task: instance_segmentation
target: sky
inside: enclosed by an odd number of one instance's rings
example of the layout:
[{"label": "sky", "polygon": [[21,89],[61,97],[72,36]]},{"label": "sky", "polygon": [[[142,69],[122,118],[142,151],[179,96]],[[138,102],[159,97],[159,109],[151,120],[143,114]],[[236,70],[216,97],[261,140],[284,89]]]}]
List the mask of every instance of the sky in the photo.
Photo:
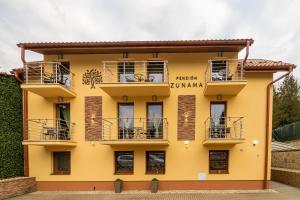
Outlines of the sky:
[{"label": "sky", "polygon": [[[256,42],[251,46],[249,58],[258,58],[278,60],[300,65],[300,55],[298,51],[300,46],[300,0],[294,0],[164,0],[55,0],[0,0],[0,70],[7,72],[13,68],[22,66],[20,56],[20,49],[15,45],[20,42],[50,42],[73,41],[113,41],[142,40],[184,40],[207,39],[220,39],[253,38]],[[25,54],[27,60],[38,60],[42,59],[41,55],[29,52]],[[300,81],[300,67],[294,70],[294,74]],[[246,51],[242,51],[238,57],[244,57]]]}]

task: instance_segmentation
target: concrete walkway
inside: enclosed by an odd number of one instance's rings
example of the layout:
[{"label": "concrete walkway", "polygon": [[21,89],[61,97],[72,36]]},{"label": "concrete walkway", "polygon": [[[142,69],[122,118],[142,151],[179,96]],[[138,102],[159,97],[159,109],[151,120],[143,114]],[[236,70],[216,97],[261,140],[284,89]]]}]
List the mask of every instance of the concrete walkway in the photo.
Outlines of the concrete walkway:
[{"label": "concrete walkway", "polygon": [[109,200],[114,200],[121,199],[119,200],[140,199],[151,199],[156,200],[160,199],[165,200],[174,200],[178,199],[193,200],[214,200],[218,199],[225,200],[248,200],[252,199],[261,200],[300,200],[300,189],[286,185],[275,182],[271,183],[272,190],[266,191],[251,191],[253,192],[246,191],[244,192],[240,191],[236,192],[232,191],[216,191],[214,194],[210,191],[194,191],[192,192],[188,191],[185,193],[182,191],[178,192],[174,191],[166,191],[160,192],[156,194],[152,194],[147,191],[135,192],[126,192],[122,194],[116,194],[109,192],[98,192],[100,191],[92,192],[37,192],[17,197],[10,199],[17,200],[82,200],[98,200],[102,199]]}]

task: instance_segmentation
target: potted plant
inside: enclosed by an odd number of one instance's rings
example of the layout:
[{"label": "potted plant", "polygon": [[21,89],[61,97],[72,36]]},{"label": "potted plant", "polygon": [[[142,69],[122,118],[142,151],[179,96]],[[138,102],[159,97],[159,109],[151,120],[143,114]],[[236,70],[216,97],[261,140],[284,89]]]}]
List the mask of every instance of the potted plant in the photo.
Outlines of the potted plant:
[{"label": "potted plant", "polygon": [[153,193],[157,193],[158,189],[158,179],[154,178],[151,180],[151,192]]},{"label": "potted plant", "polygon": [[121,193],[122,189],[123,181],[120,179],[116,179],[114,183],[115,193]]}]

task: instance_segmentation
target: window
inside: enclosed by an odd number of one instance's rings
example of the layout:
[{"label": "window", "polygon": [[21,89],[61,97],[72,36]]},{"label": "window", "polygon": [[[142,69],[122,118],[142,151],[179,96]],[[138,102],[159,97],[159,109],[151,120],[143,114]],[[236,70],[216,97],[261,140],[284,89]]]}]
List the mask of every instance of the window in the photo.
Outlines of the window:
[{"label": "window", "polygon": [[163,137],[163,104],[161,103],[148,103],[147,106],[147,138],[150,139],[162,139]]},{"label": "window", "polygon": [[212,69],[211,73],[212,73],[211,75],[212,81],[220,81],[229,79],[228,76],[228,72],[227,61],[225,60],[214,60],[216,61],[212,61]]},{"label": "window", "polygon": [[164,82],[164,62],[160,61],[150,61],[152,62],[148,62],[147,69],[148,74],[148,78],[147,81],[150,82],[160,83]]},{"label": "window", "polygon": [[119,133],[118,138],[121,139],[132,139],[134,134],[134,104],[132,103],[122,103],[118,104],[118,118],[119,116],[118,125]]},{"label": "window", "polygon": [[53,152],[53,174],[70,174],[71,169],[70,164],[71,166],[70,159],[70,152]]},{"label": "window", "polygon": [[228,173],[228,154],[229,154],[228,150],[210,150],[209,153],[209,172],[212,173],[218,173],[216,174],[223,173]]},{"label": "window", "polygon": [[164,174],[165,172],[165,151],[147,151],[146,154],[146,173],[151,174]]},{"label": "window", "polygon": [[118,174],[133,174],[134,159],[134,155],[133,151],[123,151],[125,152],[116,151],[115,154],[115,173]]},{"label": "window", "polygon": [[118,76],[119,82],[135,82],[134,71],[134,62],[119,62],[118,65]]}]

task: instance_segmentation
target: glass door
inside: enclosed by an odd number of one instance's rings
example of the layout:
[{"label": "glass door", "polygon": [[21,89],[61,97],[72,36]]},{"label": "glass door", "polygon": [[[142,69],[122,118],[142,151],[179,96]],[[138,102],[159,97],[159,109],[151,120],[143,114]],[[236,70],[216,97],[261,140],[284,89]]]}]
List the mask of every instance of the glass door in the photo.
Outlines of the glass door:
[{"label": "glass door", "polygon": [[225,138],[226,124],[226,103],[224,102],[213,102],[215,103],[211,103],[210,114],[211,120],[210,133],[210,137],[215,138]]},{"label": "glass door", "polygon": [[58,138],[61,139],[70,139],[70,104],[56,104],[56,119],[55,121],[57,130]]},{"label": "glass door", "polygon": [[150,61],[152,62],[148,62],[147,69],[148,75],[148,79],[147,77],[146,82],[147,82],[164,83],[164,62],[160,61]]},{"label": "glass door", "polygon": [[118,65],[118,78],[119,82],[135,82],[136,80],[135,81],[134,66],[134,62],[119,62]]},{"label": "glass door", "polygon": [[162,139],[163,137],[163,104],[161,103],[148,103],[147,106],[147,138],[150,139]]},{"label": "glass door", "polygon": [[118,106],[118,128],[119,132],[118,137],[120,139],[132,139],[134,134],[134,104],[132,103],[120,103]]}]

